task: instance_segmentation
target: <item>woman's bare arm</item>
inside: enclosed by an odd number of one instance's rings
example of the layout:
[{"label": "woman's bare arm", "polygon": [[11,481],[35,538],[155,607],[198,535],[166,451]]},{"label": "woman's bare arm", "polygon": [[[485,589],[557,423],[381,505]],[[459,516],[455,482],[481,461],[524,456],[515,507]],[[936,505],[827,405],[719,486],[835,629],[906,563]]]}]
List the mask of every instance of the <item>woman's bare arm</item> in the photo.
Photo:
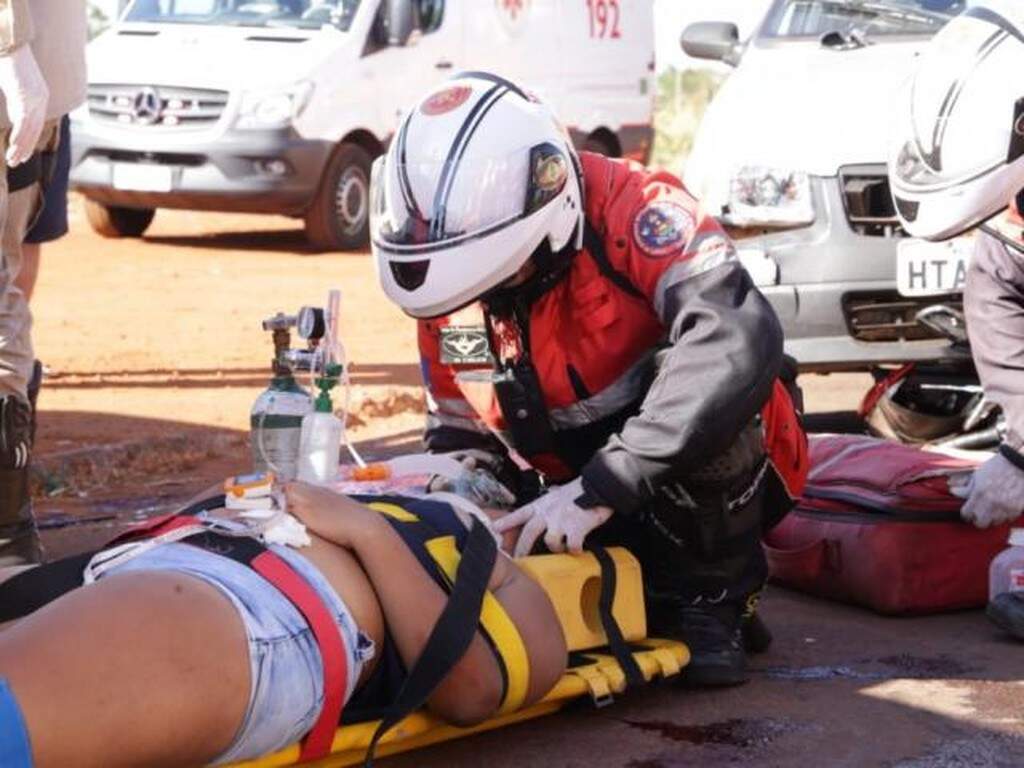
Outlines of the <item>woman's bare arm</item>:
[{"label": "woman's bare arm", "polygon": [[[356,555],[370,579],[382,608],[392,637],[404,662],[410,667],[418,658],[447,601],[447,595],[432,579],[426,578],[422,566],[400,537],[378,513],[345,497],[323,489],[297,483],[289,486],[287,492],[289,510],[319,536],[349,549]],[[497,662],[482,635],[478,631],[468,650],[429,698],[428,709],[452,724],[469,725],[480,722],[495,712],[500,704],[502,680]]]},{"label": "woman's bare arm", "polygon": [[514,623],[525,645],[530,663],[529,685],[524,705],[535,703],[550,691],[565,672],[568,655],[566,643],[560,622],[549,598],[540,585],[520,569],[511,559],[500,554],[489,588]]}]

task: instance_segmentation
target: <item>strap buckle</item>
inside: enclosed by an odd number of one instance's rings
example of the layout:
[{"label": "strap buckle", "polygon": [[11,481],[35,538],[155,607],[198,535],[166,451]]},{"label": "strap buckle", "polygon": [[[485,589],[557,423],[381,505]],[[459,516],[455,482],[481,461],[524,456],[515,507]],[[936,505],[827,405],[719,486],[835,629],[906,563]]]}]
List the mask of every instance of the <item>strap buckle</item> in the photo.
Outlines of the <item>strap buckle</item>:
[{"label": "strap buckle", "polygon": [[728,512],[732,512],[748,504],[756,494],[760,488],[764,480],[769,464],[767,457],[765,457],[753,479],[746,489],[738,496],[731,500],[727,501],[726,508]]},{"label": "strap buckle", "polygon": [[604,708],[614,702],[614,696],[608,680],[593,666],[589,665],[567,670],[571,674],[577,676],[585,682],[589,690],[593,704],[597,708]]}]

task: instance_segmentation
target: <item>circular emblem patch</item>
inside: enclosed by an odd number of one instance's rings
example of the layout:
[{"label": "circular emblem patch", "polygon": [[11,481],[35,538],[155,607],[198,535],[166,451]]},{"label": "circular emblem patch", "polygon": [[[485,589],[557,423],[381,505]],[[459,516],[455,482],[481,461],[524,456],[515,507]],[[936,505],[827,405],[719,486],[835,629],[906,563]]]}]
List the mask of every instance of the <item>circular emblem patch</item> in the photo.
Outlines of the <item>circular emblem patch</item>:
[{"label": "circular emblem patch", "polygon": [[658,201],[649,204],[638,214],[634,222],[633,232],[636,243],[648,255],[659,257],[677,253],[689,240],[695,230],[695,221],[691,214],[679,204],[668,201]]},{"label": "circular emblem patch", "polygon": [[449,112],[457,108],[466,102],[472,93],[472,88],[468,86],[452,86],[429,97],[422,105],[420,111],[426,116],[438,116]]}]

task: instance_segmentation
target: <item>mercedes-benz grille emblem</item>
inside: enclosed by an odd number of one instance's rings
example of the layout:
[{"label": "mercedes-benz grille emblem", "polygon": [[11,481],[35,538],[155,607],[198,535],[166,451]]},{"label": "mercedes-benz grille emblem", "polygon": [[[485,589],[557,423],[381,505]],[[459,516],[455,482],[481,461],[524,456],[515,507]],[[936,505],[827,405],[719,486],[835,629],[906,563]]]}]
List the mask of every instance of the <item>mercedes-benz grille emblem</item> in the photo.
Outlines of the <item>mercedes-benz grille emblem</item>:
[{"label": "mercedes-benz grille emblem", "polygon": [[161,118],[162,108],[162,103],[159,95],[153,87],[144,87],[135,94],[132,106],[132,113],[137,123],[149,125],[156,123]]}]

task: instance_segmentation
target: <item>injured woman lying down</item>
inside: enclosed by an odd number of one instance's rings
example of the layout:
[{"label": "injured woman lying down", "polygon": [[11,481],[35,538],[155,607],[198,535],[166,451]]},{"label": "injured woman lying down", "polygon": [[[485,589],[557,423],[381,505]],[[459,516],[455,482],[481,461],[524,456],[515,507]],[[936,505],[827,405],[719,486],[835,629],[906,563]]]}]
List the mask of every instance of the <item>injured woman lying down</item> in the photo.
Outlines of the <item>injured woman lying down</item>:
[{"label": "injured woman lying down", "polygon": [[562,675],[568,657],[560,625],[546,593],[497,548],[487,525],[446,503],[429,499],[348,497],[306,484],[286,487],[287,508],[311,533],[308,546],[266,545],[214,501],[197,504],[200,514],[173,517],[102,550],[15,574],[0,574],[0,639],[0,762],[5,766],[59,766],[200,765],[256,758],[302,740],[304,758],[325,753],[341,716],[345,722],[374,719],[422,705],[449,724],[468,725],[541,699]]}]

